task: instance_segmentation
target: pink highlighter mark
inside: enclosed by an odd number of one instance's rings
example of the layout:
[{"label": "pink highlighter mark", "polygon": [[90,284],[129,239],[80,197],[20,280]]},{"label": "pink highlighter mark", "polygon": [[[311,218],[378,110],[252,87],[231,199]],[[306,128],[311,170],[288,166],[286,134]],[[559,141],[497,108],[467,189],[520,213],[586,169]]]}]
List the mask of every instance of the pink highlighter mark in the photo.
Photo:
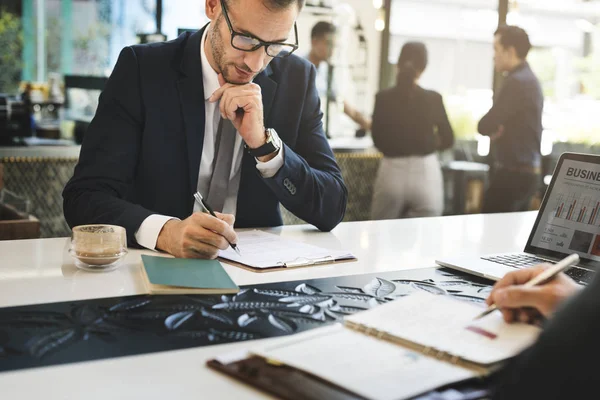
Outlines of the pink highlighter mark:
[{"label": "pink highlighter mark", "polygon": [[466,329],[470,331],[481,335],[493,340],[497,338],[497,335],[491,332],[485,330],[479,327],[473,326],[468,326]]}]

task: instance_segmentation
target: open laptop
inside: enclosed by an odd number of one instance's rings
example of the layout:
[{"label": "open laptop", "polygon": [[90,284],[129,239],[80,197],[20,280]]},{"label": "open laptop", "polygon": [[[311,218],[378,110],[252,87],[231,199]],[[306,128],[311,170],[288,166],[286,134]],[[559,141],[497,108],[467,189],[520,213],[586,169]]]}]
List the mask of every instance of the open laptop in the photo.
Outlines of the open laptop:
[{"label": "open laptop", "polygon": [[600,267],[600,155],[591,155],[571,153],[563,153],[560,157],[523,253],[497,254],[486,255],[479,257],[460,257],[436,260],[439,265],[497,281],[509,272],[546,262],[553,263],[573,253],[580,255],[580,263],[565,272],[580,284],[589,283],[594,275],[594,271]]}]

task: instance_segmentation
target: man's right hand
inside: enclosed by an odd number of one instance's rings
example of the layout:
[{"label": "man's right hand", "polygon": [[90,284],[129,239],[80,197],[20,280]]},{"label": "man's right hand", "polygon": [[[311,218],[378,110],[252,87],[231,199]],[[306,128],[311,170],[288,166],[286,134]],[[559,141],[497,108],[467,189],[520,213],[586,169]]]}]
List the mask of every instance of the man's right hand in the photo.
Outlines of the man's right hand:
[{"label": "man's right hand", "polygon": [[582,287],[562,272],[553,279],[544,284],[528,288],[523,285],[552,265],[544,264],[535,267],[522,269],[507,274],[495,284],[493,289],[486,301],[488,305],[495,304],[502,312],[506,322],[519,322],[531,323],[536,318],[535,313],[547,317],[554,313],[560,304],[580,290]]},{"label": "man's right hand", "polygon": [[215,259],[218,255],[219,249],[224,250],[228,248],[229,244],[227,240],[233,244],[237,243],[237,236],[233,228],[233,224],[235,219],[233,215],[216,213],[217,218],[205,213],[196,212],[186,219],[182,221],[178,220],[169,220],[163,227],[158,237],[156,248],[169,253],[178,258],[190,258]]}]

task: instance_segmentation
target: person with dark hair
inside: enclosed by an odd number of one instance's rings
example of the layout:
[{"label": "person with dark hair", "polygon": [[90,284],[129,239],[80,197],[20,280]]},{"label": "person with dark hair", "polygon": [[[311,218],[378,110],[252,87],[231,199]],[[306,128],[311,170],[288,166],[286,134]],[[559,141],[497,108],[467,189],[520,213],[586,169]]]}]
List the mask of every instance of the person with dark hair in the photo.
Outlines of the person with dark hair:
[{"label": "person with dark hair", "polygon": [[528,210],[533,196],[539,187],[541,170],[541,154],[542,116],[544,98],[540,84],[526,60],[527,55],[532,47],[527,33],[521,28],[514,26],[501,26],[496,32],[494,38],[494,59],[496,71],[506,75],[502,86],[496,96],[493,106],[479,123],[478,130],[483,135],[489,136],[491,140],[490,184],[485,195],[483,213],[522,211]]},{"label": "person with dark hair", "polygon": [[383,153],[384,157],[381,162],[375,183],[371,213],[372,219],[393,219],[405,217],[414,217],[437,216],[443,214],[443,183],[442,174],[436,152],[451,148],[454,142],[454,135],[440,93],[421,88],[417,83],[421,75],[427,66],[428,58],[427,50],[424,44],[419,42],[408,42],[402,47],[397,66],[397,77],[396,86],[390,89],[384,90],[377,94],[373,115],[372,134],[375,146]]},{"label": "person with dark hair", "polygon": [[[70,226],[99,223],[125,226],[129,245],[164,251],[181,258],[215,258],[221,250],[238,240],[232,225],[238,228],[278,226],[282,224],[280,205],[321,230],[330,231],[343,219],[347,200],[347,191],[333,153],[324,134],[318,96],[314,82],[316,70],[309,62],[292,54],[298,47],[297,20],[304,2],[300,0],[205,0],[205,11],[211,23],[194,33],[186,32],[173,41],[124,47],[100,98],[97,112],[85,135],[78,164],[63,192],[65,217]],[[205,213],[193,197],[199,191],[217,213],[217,218]]]},{"label": "person with dark hair", "polygon": [[326,100],[328,96],[331,102],[342,101],[344,113],[360,126],[362,130],[368,131],[371,127],[371,121],[346,101],[339,98],[338,84],[333,67],[330,61],[335,47],[337,29],[332,23],[325,21],[320,21],[315,24],[311,31],[311,48],[306,57],[317,69],[316,85],[320,95]]}]

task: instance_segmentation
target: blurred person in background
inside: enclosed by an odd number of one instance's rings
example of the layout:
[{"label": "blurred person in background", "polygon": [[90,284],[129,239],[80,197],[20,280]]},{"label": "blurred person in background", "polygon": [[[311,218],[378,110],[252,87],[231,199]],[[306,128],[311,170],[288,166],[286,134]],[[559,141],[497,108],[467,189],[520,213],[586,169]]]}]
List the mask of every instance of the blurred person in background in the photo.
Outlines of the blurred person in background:
[{"label": "blurred person in background", "polygon": [[383,153],[384,157],[381,162],[375,184],[371,213],[371,219],[392,219],[408,217],[440,216],[443,212],[443,178],[436,152],[450,148],[454,145],[454,135],[440,94],[420,87],[417,82],[427,66],[428,56],[426,46],[420,42],[408,42],[403,46],[397,65],[397,82],[395,87],[377,93],[372,122],[372,134],[375,146]]},{"label": "blurred person in background", "polygon": [[[329,98],[331,102],[343,101],[343,112],[364,130],[367,131],[371,129],[371,120],[353,107],[346,101],[342,99],[338,99],[339,91],[337,82],[331,61],[336,41],[336,28],[331,22],[321,21],[314,25],[311,31],[311,50],[305,58],[314,65],[317,70],[316,83],[317,90],[321,98]],[[331,79],[331,83],[327,82]]]},{"label": "blurred person in background", "polygon": [[541,148],[543,97],[541,86],[526,60],[528,54],[532,46],[527,33],[521,28],[514,26],[502,26],[496,31],[494,39],[494,60],[496,71],[505,74],[505,78],[490,110],[479,122],[478,130],[483,135],[489,136],[491,140],[491,154],[490,185],[486,193],[483,208],[484,213],[523,211],[529,210],[532,198],[539,187],[541,170]]}]

